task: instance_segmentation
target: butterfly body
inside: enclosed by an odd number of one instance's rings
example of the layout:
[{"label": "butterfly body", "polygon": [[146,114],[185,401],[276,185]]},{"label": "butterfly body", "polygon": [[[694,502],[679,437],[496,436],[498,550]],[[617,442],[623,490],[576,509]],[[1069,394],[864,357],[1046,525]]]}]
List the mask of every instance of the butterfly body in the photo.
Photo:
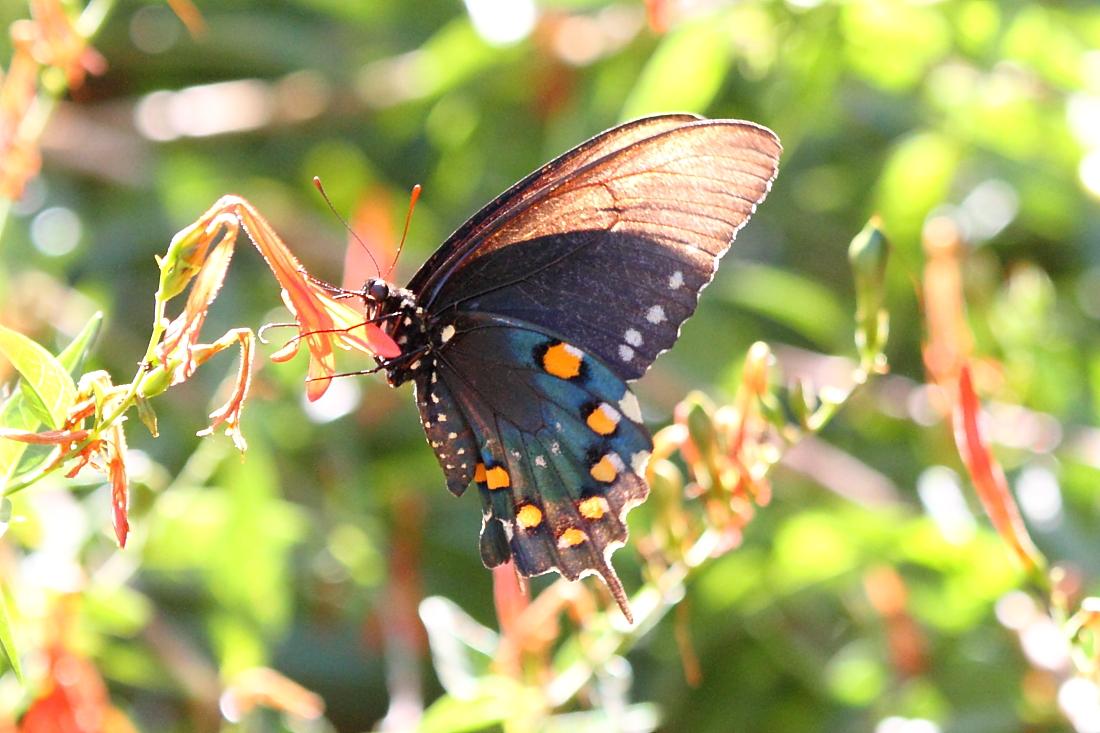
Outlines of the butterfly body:
[{"label": "butterfly body", "polygon": [[734,236],[766,194],[777,171],[779,144],[773,133],[752,123],[666,115],[629,122],[582,144],[513,186],[452,235],[402,290],[375,278],[362,290],[368,317],[388,332],[402,350],[401,357],[380,361],[392,386],[413,380],[424,429],[454,495],[476,482],[483,507],[481,558],[490,568],[513,558],[519,571],[528,576],[556,570],[572,580],[588,574],[600,575],[629,619],[627,598],[608,558],[626,539],[625,513],[649,493],[643,474],[652,446],[637,400],[625,383],[641,376],[659,353],[671,347]]}]

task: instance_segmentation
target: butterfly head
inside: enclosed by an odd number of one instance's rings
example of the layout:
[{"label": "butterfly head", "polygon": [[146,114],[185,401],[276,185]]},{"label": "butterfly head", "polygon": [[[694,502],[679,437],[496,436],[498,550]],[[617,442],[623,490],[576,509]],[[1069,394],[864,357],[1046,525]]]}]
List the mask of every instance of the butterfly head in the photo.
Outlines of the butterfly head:
[{"label": "butterfly head", "polygon": [[362,298],[368,318],[378,323],[383,330],[393,335],[394,327],[405,315],[418,312],[415,296],[408,290],[394,286],[384,279],[375,277],[367,280],[357,295]]},{"label": "butterfly head", "polygon": [[425,367],[428,362],[420,357],[425,356],[430,349],[430,339],[423,309],[417,305],[415,295],[407,289],[396,287],[382,278],[368,279],[358,294],[363,299],[367,320],[378,324],[382,331],[393,338],[402,351],[402,355],[392,359],[380,359],[379,363],[385,368],[389,382],[395,386],[407,381],[420,369]]},{"label": "butterfly head", "polygon": [[364,300],[368,305],[373,303],[378,304],[382,304],[389,298],[392,289],[390,283],[381,278],[370,278],[364,285],[361,292]]}]

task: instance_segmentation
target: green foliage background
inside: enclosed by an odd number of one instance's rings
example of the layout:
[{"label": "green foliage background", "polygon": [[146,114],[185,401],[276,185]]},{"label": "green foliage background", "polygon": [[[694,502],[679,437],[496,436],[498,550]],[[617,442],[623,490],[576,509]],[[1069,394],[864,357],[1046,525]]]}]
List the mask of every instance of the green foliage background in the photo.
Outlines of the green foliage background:
[{"label": "green foliage background", "polygon": [[[1027,441],[1008,419],[997,449],[1014,483],[1029,469],[1043,470],[1061,486],[1062,513],[1031,528],[1042,551],[1080,576],[1082,593],[1095,593],[1100,566],[1097,417],[1100,370],[1100,210],[1083,161],[1100,149],[1100,6],[1085,0],[801,1],[748,0],[700,4],[664,36],[649,31],[640,2],[539,2],[540,21],[530,37],[506,48],[486,44],[457,0],[225,0],[198,2],[209,32],[192,40],[166,6],[118,0],[94,43],[111,67],[60,104],[44,139],[44,171],[8,218],[0,245],[2,321],[57,351],[98,308],[107,320],[90,365],[125,378],[143,352],[157,277],[153,256],[222,194],[240,193],[266,215],[313,274],[339,283],[347,236],[308,182],[319,175],[341,213],[365,198],[386,202],[399,228],[412,184],[425,185],[395,279],[402,282],[477,207],[550,158],[619,121],[643,114],[677,110],[754,120],[777,131],[786,149],[774,191],[741,235],[676,346],[638,385],[647,420],[658,428],[691,388],[728,402],[738,382],[741,356],[754,341],[850,357],[854,302],[845,248],[871,214],[879,213],[894,247],[890,284],[892,374],[864,391],[826,431],[816,461],[846,453],[850,462],[828,473],[857,496],[872,479],[886,499],[860,505],[788,466],[775,471],[775,498],[747,528],[744,544],[699,575],[684,606],[703,674],[699,687],[686,685],[670,618],[629,655],[632,700],[655,703],[666,731],[870,731],[890,717],[931,720],[944,731],[1072,731],[1055,704],[1060,674],[1029,669],[1015,633],[998,624],[993,605],[1023,581],[970,497],[979,528],[963,541],[949,542],[923,508],[915,486],[929,466],[962,471],[948,426],[927,409],[920,349],[921,228],[933,211],[971,223],[965,281],[977,351],[1002,364],[995,401],[1024,406],[1055,439]],[[109,527],[108,486],[57,480],[15,496],[15,513],[27,518],[8,532],[23,572],[57,588],[71,570],[83,595],[79,643],[106,676],[114,699],[144,731],[210,730],[229,724],[203,714],[206,686],[255,665],[272,665],[325,698],[330,723],[343,732],[370,729],[387,713],[387,657],[393,672],[394,625],[413,610],[400,593],[446,596],[486,626],[495,627],[491,578],[477,557],[477,501],[451,498],[423,437],[409,390],[392,393],[378,377],[341,381],[352,413],[326,422],[303,414],[304,360],[262,367],[245,419],[247,461],[239,462],[228,440],[194,438],[232,362],[224,357],[157,401],[161,438],[129,424],[130,446],[148,458],[135,474],[132,548],[116,553]],[[134,127],[135,111],[153,93],[239,79],[262,79],[277,94],[304,87],[320,100],[318,113],[298,122],[285,115],[251,131],[155,141]],[[241,247],[207,326],[209,335],[282,318],[275,284],[252,249]],[[900,572],[924,647],[923,666],[904,672],[891,661],[888,625],[867,600],[863,579],[883,564]],[[74,251],[52,257],[35,244],[35,221],[53,206],[78,216],[82,233]],[[602,35],[603,52],[570,64],[562,29],[577,18]],[[441,694],[425,648],[418,648],[426,704]],[[630,546],[614,558],[628,589],[639,582]],[[25,15],[26,7],[12,1],[0,7],[2,25]],[[33,593],[17,600],[17,617],[34,618]]]}]

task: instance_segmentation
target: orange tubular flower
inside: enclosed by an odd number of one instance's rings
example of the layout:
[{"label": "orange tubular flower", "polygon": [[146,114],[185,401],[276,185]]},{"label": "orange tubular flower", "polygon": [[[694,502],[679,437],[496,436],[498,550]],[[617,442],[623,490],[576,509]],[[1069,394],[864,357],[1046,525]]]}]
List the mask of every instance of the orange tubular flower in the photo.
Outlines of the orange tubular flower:
[{"label": "orange tubular flower", "polygon": [[124,549],[129,534],[128,513],[129,492],[126,465],[126,444],[121,424],[115,424],[106,431],[106,444],[103,451],[106,456],[107,470],[112,486],[112,523],[119,547]]},{"label": "orange tubular flower", "polygon": [[0,437],[29,444],[44,445],[68,445],[82,442],[91,434],[86,430],[52,430],[40,432],[34,432],[0,427]]},{"label": "orange tubular flower", "polygon": [[374,324],[364,322],[363,310],[346,301],[347,293],[313,280],[271,227],[247,201],[231,194],[218,200],[202,217],[175,237],[167,255],[160,260],[162,271],[160,298],[163,302],[181,292],[192,278],[197,278],[183,312],[169,327],[156,353],[162,364],[173,370],[172,384],[187,379],[201,362],[236,339],[242,346],[242,364],[236,390],[228,404],[210,416],[216,421],[211,430],[224,422],[239,447],[243,445],[238,428],[240,406],[246,396],[254,346],[250,332],[234,331],[207,347],[196,343],[207,311],[223,281],[240,226],[264,258],[282,288],[282,298],[297,320],[299,334],[270,358],[279,362],[293,358],[304,340],[311,356],[308,372],[307,397],[318,400],[337,371],[333,344],[345,349],[355,349],[374,356],[393,358],[401,353],[395,342]]},{"label": "orange tubular flower", "polygon": [[25,47],[17,46],[6,76],[0,78],[3,83],[0,87],[0,196],[13,199],[21,196],[25,183],[38,172],[41,163],[36,142],[20,134],[20,127],[34,100],[39,66]]},{"label": "orange tubular flower", "polygon": [[[178,364],[173,371],[171,385],[179,384],[192,376],[199,363],[195,356],[199,336],[209,308],[221,287],[232,256],[234,243],[233,232],[227,232],[199,267],[195,283],[189,295],[183,312],[169,325],[156,353],[164,365]],[[207,246],[200,248],[200,255],[205,254]]]},{"label": "orange tubular flower", "polygon": [[284,301],[295,316],[299,329],[298,337],[270,358],[275,361],[284,361],[293,357],[299,349],[300,341],[304,340],[311,355],[308,377],[307,396],[311,401],[323,395],[336,371],[333,344],[345,349],[355,349],[374,356],[393,359],[402,353],[396,343],[375,324],[364,323],[362,310],[346,303],[346,294],[323,285],[312,279],[270,226],[248,203],[239,197],[226,196],[214,206],[232,207],[253,243],[258,248],[282,287]]},{"label": "orange tubular flower", "polygon": [[251,381],[251,366],[254,360],[255,338],[250,329],[233,329],[213,345],[203,347],[195,352],[196,363],[201,364],[210,356],[231,344],[235,340],[239,342],[241,350],[241,358],[237,377],[232,394],[224,405],[209,415],[213,423],[207,428],[197,434],[200,436],[210,435],[224,424],[226,434],[231,437],[237,448],[244,453],[247,445],[240,429],[241,414]]},{"label": "orange tubular flower", "polygon": [[959,372],[959,399],[955,414],[955,438],[961,456],[984,508],[999,535],[1028,572],[1039,570],[1046,566],[1043,558],[1031,540],[1009,488],[1002,467],[993,455],[988,441],[982,433],[980,425],[981,407],[972,383],[969,364],[963,362]]},{"label": "orange tubular flower", "polygon": [[86,73],[101,74],[106,70],[106,62],[100,54],[86,44],[86,39],[76,30],[61,0],[32,0],[31,9],[34,20],[18,22],[12,26],[12,35],[15,40],[29,44],[32,54],[41,64],[56,67],[64,72],[70,89],[78,87],[83,83]]}]

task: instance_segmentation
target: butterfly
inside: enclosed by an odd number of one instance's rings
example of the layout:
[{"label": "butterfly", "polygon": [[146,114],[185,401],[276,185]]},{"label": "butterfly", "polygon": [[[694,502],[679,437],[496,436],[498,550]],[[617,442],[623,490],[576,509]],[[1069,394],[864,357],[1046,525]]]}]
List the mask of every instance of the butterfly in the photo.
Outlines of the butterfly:
[{"label": "butterfly", "polygon": [[648,497],[645,469],[653,445],[636,398],[626,383],[640,378],[658,355],[671,347],[735,236],[767,194],[776,175],[781,146],[774,132],[750,122],[671,114],[638,119],[608,130],[548,163],[503,193],[452,234],[402,289],[379,277],[368,280],[361,293],[368,318],[394,339],[402,354],[378,361],[392,387],[412,380],[423,427],[445,475],[447,488],[457,496],[476,482],[483,511],[479,553],[488,568],[511,560],[524,577],[556,571],[571,581],[593,573],[602,579],[628,620],[633,621],[625,592],[609,558],[627,540],[625,513]]}]

